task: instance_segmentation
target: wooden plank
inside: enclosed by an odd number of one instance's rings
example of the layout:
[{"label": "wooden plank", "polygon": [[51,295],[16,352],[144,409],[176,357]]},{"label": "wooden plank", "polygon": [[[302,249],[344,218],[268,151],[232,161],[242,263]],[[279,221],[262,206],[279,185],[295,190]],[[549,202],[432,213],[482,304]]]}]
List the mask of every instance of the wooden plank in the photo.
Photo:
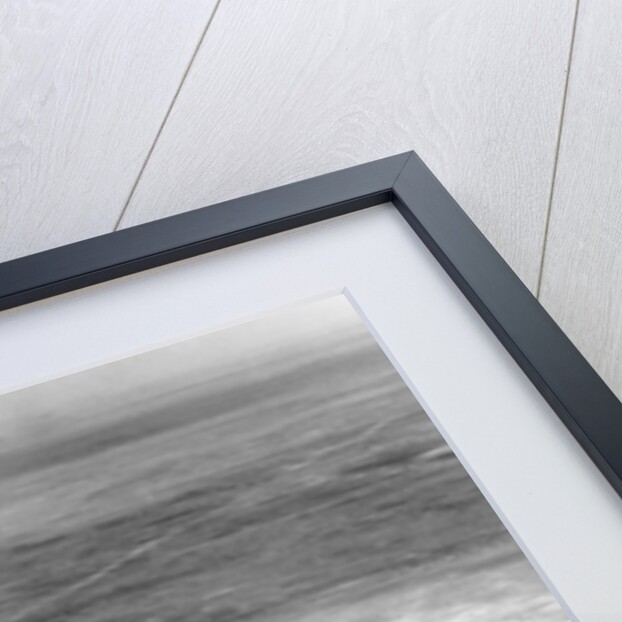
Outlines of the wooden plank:
[{"label": "wooden plank", "polygon": [[179,5],[161,0],[129,0],[125,2],[100,2],[92,0],[78,2],[26,3],[17,0],[0,5],[0,192],[0,260],[5,260],[109,231],[113,229],[213,10],[215,0],[190,0]]},{"label": "wooden plank", "polygon": [[619,44],[622,27],[622,5],[612,0],[596,3],[584,2],[580,4],[556,179],[541,287],[541,301],[617,395],[622,398],[622,128],[620,122],[620,110],[622,106],[622,49]]},{"label": "wooden plank", "polygon": [[538,272],[543,232],[573,20],[574,1],[503,3],[492,1],[476,3],[431,0],[424,2],[368,0],[293,2],[225,0],[216,15],[122,221],[125,227],[414,148],[530,287],[534,286]]}]

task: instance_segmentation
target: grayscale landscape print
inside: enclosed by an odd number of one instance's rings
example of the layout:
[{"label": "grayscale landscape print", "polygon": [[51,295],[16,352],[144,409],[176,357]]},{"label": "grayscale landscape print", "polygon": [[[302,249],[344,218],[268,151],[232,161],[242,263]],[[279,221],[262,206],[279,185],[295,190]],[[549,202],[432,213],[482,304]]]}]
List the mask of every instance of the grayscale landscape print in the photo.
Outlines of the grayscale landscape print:
[{"label": "grayscale landscape print", "polygon": [[376,622],[559,621],[567,618],[344,297],[340,296],[279,311],[260,319],[0,397],[0,620],[4,622]]}]

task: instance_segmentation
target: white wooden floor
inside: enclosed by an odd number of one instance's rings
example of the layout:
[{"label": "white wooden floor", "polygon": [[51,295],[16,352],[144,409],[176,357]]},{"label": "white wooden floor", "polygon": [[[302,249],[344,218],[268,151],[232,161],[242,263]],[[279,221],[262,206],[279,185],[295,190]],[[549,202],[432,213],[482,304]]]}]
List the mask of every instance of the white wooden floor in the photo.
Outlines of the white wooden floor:
[{"label": "white wooden floor", "polygon": [[622,125],[618,114],[622,104],[622,4],[616,0],[477,0],[288,0],[205,0],[47,1],[7,0],[0,5],[0,261],[405,150],[416,150],[617,393],[622,398]]}]

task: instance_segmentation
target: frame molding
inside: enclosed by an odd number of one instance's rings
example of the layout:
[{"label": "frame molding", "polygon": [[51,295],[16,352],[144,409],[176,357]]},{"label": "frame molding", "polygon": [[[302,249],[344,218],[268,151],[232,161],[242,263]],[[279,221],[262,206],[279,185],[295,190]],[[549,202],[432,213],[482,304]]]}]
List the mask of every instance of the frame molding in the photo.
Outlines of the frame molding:
[{"label": "frame molding", "polygon": [[0,264],[0,311],[74,290],[355,211],[391,201],[621,497],[622,484],[622,404],[418,156],[409,152],[261,192],[20,258]]}]

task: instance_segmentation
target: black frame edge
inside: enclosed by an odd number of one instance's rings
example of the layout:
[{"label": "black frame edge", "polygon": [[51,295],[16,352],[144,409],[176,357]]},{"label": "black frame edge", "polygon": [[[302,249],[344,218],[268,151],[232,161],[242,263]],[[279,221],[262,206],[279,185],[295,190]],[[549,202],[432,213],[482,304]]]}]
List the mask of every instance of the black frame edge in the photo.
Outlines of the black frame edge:
[{"label": "black frame edge", "polygon": [[410,156],[408,152],[205,207],[12,260],[0,264],[0,311],[198,255],[391,201],[393,182]]},{"label": "black frame edge", "polygon": [[127,275],[391,201],[426,246],[621,497],[622,486],[622,404],[417,155],[409,152],[331,173],[27,256],[0,264],[0,311]]},{"label": "black frame edge", "polygon": [[572,434],[616,491],[622,498],[622,404],[561,329],[418,156],[413,152],[393,187],[393,202],[402,215]]}]

